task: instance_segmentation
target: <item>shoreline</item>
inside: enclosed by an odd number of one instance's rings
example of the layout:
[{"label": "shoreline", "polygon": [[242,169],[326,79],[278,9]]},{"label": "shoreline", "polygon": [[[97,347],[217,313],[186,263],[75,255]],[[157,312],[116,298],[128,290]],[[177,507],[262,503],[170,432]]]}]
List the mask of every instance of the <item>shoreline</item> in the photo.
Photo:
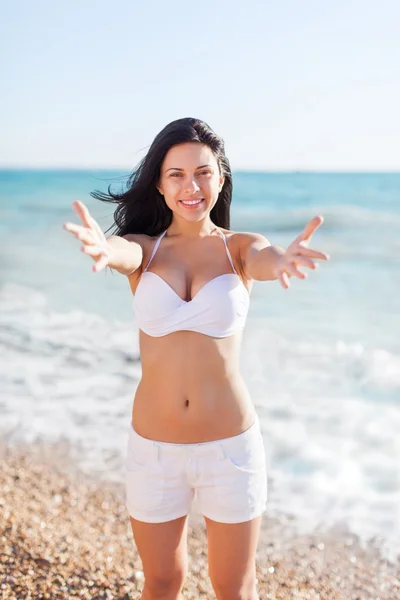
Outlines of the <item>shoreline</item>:
[{"label": "shoreline", "polygon": [[[10,445],[0,439],[0,536],[1,540],[0,577],[1,596],[4,600],[47,599],[53,600],[73,598],[119,600],[139,600],[143,582],[141,563],[134,544],[128,514],[124,504],[123,484],[103,480],[99,477],[82,472],[73,461],[69,444],[64,441],[55,444],[39,442]],[[362,549],[357,536],[338,526],[327,531],[302,534],[297,532],[293,517],[287,515],[271,518],[264,515],[257,557],[258,592],[261,600],[285,600],[302,598],[310,600],[400,600],[400,560],[393,564],[381,556],[378,548],[372,544]],[[184,599],[215,599],[207,569],[207,551],[204,521],[200,515],[192,513],[189,519],[188,537],[189,571],[182,593]]]}]

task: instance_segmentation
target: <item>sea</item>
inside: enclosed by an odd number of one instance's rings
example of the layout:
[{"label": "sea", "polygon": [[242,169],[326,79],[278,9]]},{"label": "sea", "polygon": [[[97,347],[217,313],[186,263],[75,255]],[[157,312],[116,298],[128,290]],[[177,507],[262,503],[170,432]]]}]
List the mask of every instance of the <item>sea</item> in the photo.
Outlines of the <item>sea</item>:
[{"label": "sea", "polygon": [[[310,246],[330,254],[330,261],[319,261],[319,269],[307,271],[307,280],[291,278],[287,291],[277,281],[255,282],[242,346],[241,369],[260,419],[267,458],[269,488],[268,515],[291,515],[303,533],[341,525],[359,536],[361,544],[373,541],[390,561],[400,558],[400,173],[233,172],[232,230],[258,232],[285,249],[314,215],[323,215],[325,221],[313,236]],[[66,441],[83,471],[95,472],[103,479],[121,481],[132,402],[141,373],[137,330],[128,280],[115,272],[92,273],[92,260],[80,252],[80,243],[62,228],[65,221],[78,221],[70,205],[77,199],[85,202],[105,232],[112,225],[114,206],[89,197],[92,190],[124,189],[129,171],[83,170],[1,170],[0,177],[0,436],[9,443]]]}]

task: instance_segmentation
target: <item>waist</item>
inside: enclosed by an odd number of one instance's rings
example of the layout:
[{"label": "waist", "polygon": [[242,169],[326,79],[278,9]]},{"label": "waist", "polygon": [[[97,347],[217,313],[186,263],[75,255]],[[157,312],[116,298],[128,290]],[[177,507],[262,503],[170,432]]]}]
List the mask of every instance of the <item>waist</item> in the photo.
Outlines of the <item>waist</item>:
[{"label": "waist", "polygon": [[168,399],[168,406],[179,406],[183,403],[190,404],[192,410],[213,411],[217,406],[232,405],[250,397],[245,381],[238,370],[228,376],[212,376],[209,372],[207,377],[200,372],[191,378],[183,373],[179,376],[177,372],[166,373],[161,377],[161,371],[143,374],[136,389],[135,399],[139,396],[145,398],[149,404],[166,404],[165,399]]},{"label": "waist", "polygon": [[254,411],[251,416],[249,421],[244,428],[236,434],[231,436],[217,438],[212,440],[201,442],[191,442],[185,443],[167,442],[156,439],[145,437],[137,432],[132,423],[129,427],[129,435],[134,442],[135,447],[139,447],[145,452],[153,452],[158,455],[161,450],[164,454],[177,455],[187,455],[188,452],[192,452],[199,456],[205,456],[216,457],[220,454],[222,459],[224,456],[223,449],[227,450],[231,447],[233,448],[240,438],[242,444],[247,438],[250,439],[255,435],[260,435],[261,431],[258,414]]},{"label": "waist", "polygon": [[249,424],[254,407],[243,379],[239,375],[232,378],[217,380],[204,379],[196,385],[186,385],[179,379],[159,380],[155,378],[143,377],[137,388],[133,405],[132,420],[138,432],[145,437],[168,441],[188,442],[222,438],[238,433]]},{"label": "waist", "polygon": [[190,324],[178,325],[174,323],[157,323],[138,319],[139,329],[150,337],[158,338],[181,332],[186,332],[199,333],[206,336],[219,339],[228,337],[243,332],[245,325],[245,318],[240,318],[235,322],[223,327],[218,323],[200,324],[202,325]]},{"label": "waist", "polygon": [[150,372],[155,376],[157,372],[161,375],[166,372],[194,373],[199,373],[209,378],[219,374],[222,376],[226,373],[238,370],[242,336],[241,332],[225,338],[215,338],[189,331],[175,332],[166,336],[156,338],[148,335],[139,329],[139,345],[143,372]]},{"label": "waist", "polygon": [[153,339],[141,333],[139,338],[142,362],[142,378],[136,390],[133,412],[133,420],[137,426],[137,430],[145,436],[160,439],[187,441],[228,436],[237,431],[248,422],[248,415],[253,407],[245,384],[239,372],[240,337],[235,336],[225,339],[214,339],[191,332],[181,332],[163,338]]}]

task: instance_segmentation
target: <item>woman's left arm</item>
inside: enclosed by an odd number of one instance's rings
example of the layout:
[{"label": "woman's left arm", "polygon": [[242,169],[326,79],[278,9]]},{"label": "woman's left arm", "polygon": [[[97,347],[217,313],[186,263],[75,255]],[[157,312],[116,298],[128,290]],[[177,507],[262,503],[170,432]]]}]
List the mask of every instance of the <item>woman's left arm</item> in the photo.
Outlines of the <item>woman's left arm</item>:
[{"label": "woman's left arm", "polygon": [[314,232],[323,222],[323,216],[316,216],[308,222],[304,229],[289,246],[286,251],[278,246],[272,246],[266,238],[259,234],[246,234],[246,240],[242,247],[241,256],[244,272],[247,278],[262,281],[278,279],[285,289],[289,288],[289,277],[294,276],[304,279],[308,276],[300,271],[298,267],[302,266],[314,269],[318,266],[312,259],[330,260],[328,254],[307,247]]}]

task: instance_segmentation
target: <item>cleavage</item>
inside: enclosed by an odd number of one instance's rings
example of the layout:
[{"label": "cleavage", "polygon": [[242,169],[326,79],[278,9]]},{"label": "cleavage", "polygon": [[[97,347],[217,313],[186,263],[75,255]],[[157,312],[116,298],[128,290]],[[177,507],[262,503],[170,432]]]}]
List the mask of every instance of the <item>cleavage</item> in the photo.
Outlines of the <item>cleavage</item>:
[{"label": "cleavage", "polygon": [[[222,275],[224,275],[227,273],[223,273],[210,278],[203,282],[203,284],[194,292],[193,288],[191,295],[190,292],[190,287],[188,279],[186,285],[186,293],[184,298],[182,294],[177,291],[179,286],[174,283],[171,284],[162,274],[157,273],[153,271],[148,270],[148,272],[152,273],[159,277],[176,295],[178,297],[183,301],[187,303],[192,302],[205,286],[206,286],[212,281],[218,278]],[[193,282],[191,286],[193,287]],[[186,297],[190,296],[190,298]]]}]

